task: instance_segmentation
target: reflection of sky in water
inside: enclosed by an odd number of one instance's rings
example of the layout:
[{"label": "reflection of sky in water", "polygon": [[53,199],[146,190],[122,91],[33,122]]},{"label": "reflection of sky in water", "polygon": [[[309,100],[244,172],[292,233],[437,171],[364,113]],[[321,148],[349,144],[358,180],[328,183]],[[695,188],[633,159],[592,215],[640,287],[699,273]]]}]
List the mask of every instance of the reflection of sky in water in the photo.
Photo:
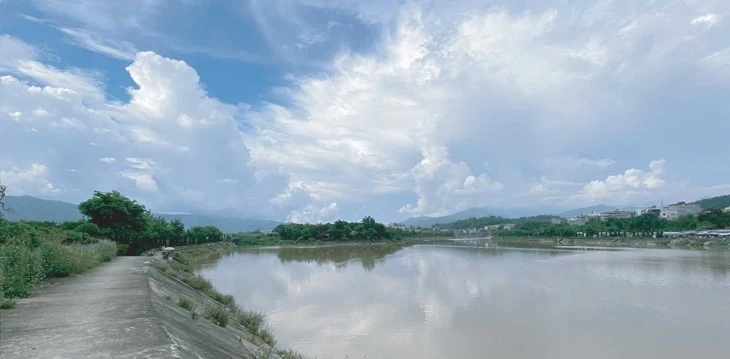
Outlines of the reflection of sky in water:
[{"label": "reflection of sky in water", "polygon": [[549,251],[433,246],[376,249],[354,246],[341,248],[274,249],[241,251],[200,269],[221,291],[234,294],[238,302],[249,308],[265,312],[280,342],[312,356],[341,358],[348,354],[350,358],[641,358],[728,357],[730,342],[726,339],[730,329],[730,252],[639,250],[616,252]]}]

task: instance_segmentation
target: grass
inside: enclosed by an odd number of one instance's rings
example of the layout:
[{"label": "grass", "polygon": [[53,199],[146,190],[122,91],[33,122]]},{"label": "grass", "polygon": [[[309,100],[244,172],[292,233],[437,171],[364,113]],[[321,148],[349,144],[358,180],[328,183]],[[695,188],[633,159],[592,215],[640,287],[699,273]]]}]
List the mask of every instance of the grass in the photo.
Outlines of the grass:
[{"label": "grass", "polygon": [[0,309],[11,309],[15,307],[16,303],[17,302],[13,299],[4,298],[1,294],[0,297]]},{"label": "grass", "polygon": [[204,317],[209,320],[215,324],[222,327],[226,327],[228,324],[228,314],[225,309],[224,309],[219,306],[212,306],[205,309]]},{"label": "grass", "polygon": [[265,315],[261,313],[257,312],[244,310],[240,310],[236,316],[236,321],[240,324],[254,333],[258,333],[263,326],[265,321]]},{"label": "grass", "polygon": [[180,297],[178,301],[178,306],[179,306],[184,309],[189,311],[193,311],[195,307],[195,304],[191,299],[183,297]]},{"label": "grass", "polygon": [[156,263],[155,267],[166,273],[179,279],[197,291],[206,295],[221,304],[208,306],[199,314],[192,299],[182,297],[178,299],[178,306],[190,311],[192,319],[195,320],[201,315],[215,324],[226,328],[231,321],[240,325],[253,334],[269,347],[258,351],[253,356],[257,358],[268,358],[274,353],[283,359],[303,359],[304,356],[292,350],[274,349],[277,342],[271,330],[265,326],[266,318],[263,313],[241,309],[235,302],[235,298],[231,295],[221,293],[215,289],[210,281],[197,274],[193,274],[193,264],[197,258],[210,255],[212,250],[205,248],[196,248],[189,250],[182,250],[176,254],[175,259],[172,263]]},{"label": "grass", "polygon": [[306,359],[306,357],[300,353],[290,349],[286,349],[288,350],[278,350],[277,353],[281,359]]}]

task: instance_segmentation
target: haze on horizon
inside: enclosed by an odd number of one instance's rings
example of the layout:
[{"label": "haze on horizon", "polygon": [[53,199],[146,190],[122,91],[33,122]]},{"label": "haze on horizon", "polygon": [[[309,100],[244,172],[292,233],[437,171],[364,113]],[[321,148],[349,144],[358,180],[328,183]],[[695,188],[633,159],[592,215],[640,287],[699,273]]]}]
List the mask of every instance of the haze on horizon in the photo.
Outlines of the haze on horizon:
[{"label": "haze on horizon", "polygon": [[157,212],[219,213],[305,222],[357,219],[370,215],[383,222],[425,215],[444,215],[475,207],[531,207],[564,209],[601,204],[622,206],[695,199],[730,193],[730,101],[730,2],[721,0],[636,2],[630,1],[514,1],[485,4],[481,1],[230,0],[120,1],[0,0],[0,181],[11,195],[28,195],[77,203],[89,198],[94,190],[119,190]]}]

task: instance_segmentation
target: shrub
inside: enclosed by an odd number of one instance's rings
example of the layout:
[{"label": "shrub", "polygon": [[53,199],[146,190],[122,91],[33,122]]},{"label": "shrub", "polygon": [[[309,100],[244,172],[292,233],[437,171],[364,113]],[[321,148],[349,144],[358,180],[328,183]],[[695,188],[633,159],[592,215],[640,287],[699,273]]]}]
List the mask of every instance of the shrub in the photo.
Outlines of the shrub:
[{"label": "shrub", "polygon": [[10,309],[14,308],[16,303],[15,300],[6,298],[3,297],[1,293],[0,294],[0,309]]},{"label": "shrub", "polygon": [[277,353],[280,357],[282,359],[305,359],[305,356],[297,352],[290,349],[286,349],[288,350],[278,350]]},{"label": "shrub", "polygon": [[276,340],[273,334],[269,329],[265,328],[261,328],[257,334],[264,342],[273,347],[276,343]]},{"label": "shrub", "polygon": [[226,327],[228,323],[228,313],[222,308],[218,306],[214,306],[207,308],[204,314],[206,319],[210,320],[215,324],[222,327]]},{"label": "shrub", "polygon": [[208,296],[226,306],[231,308],[235,307],[235,300],[233,296],[231,295],[225,295],[221,293],[214,289],[212,289],[205,292]]},{"label": "shrub", "polygon": [[207,293],[213,289],[212,284],[206,279],[199,275],[196,275],[188,277],[184,280],[188,285],[197,290],[202,291]]},{"label": "shrub", "polygon": [[194,302],[191,299],[183,297],[180,297],[178,301],[178,305],[184,309],[188,310],[189,311],[193,311],[195,306]]},{"label": "shrub", "polygon": [[237,313],[236,320],[237,322],[252,332],[252,333],[257,334],[262,327],[265,321],[265,315],[258,312],[242,310]]},{"label": "shrub", "polygon": [[0,278],[0,290],[6,296],[12,298],[28,296],[36,285],[42,281],[44,277],[43,268],[43,260],[40,251],[36,249],[32,249],[24,245],[12,244],[0,247]]}]

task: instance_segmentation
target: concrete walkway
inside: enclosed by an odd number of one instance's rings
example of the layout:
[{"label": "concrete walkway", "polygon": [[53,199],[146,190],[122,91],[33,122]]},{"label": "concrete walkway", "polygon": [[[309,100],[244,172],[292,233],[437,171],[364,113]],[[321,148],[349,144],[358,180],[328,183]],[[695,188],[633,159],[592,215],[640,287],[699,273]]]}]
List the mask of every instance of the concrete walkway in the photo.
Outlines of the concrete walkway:
[{"label": "concrete walkway", "polygon": [[0,358],[156,358],[189,357],[190,353],[180,349],[156,317],[150,300],[151,292],[148,279],[144,272],[149,257],[120,257],[89,272],[76,277],[57,280],[42,287],[33,297],[20,300],[14,310],[0,312]]}]

